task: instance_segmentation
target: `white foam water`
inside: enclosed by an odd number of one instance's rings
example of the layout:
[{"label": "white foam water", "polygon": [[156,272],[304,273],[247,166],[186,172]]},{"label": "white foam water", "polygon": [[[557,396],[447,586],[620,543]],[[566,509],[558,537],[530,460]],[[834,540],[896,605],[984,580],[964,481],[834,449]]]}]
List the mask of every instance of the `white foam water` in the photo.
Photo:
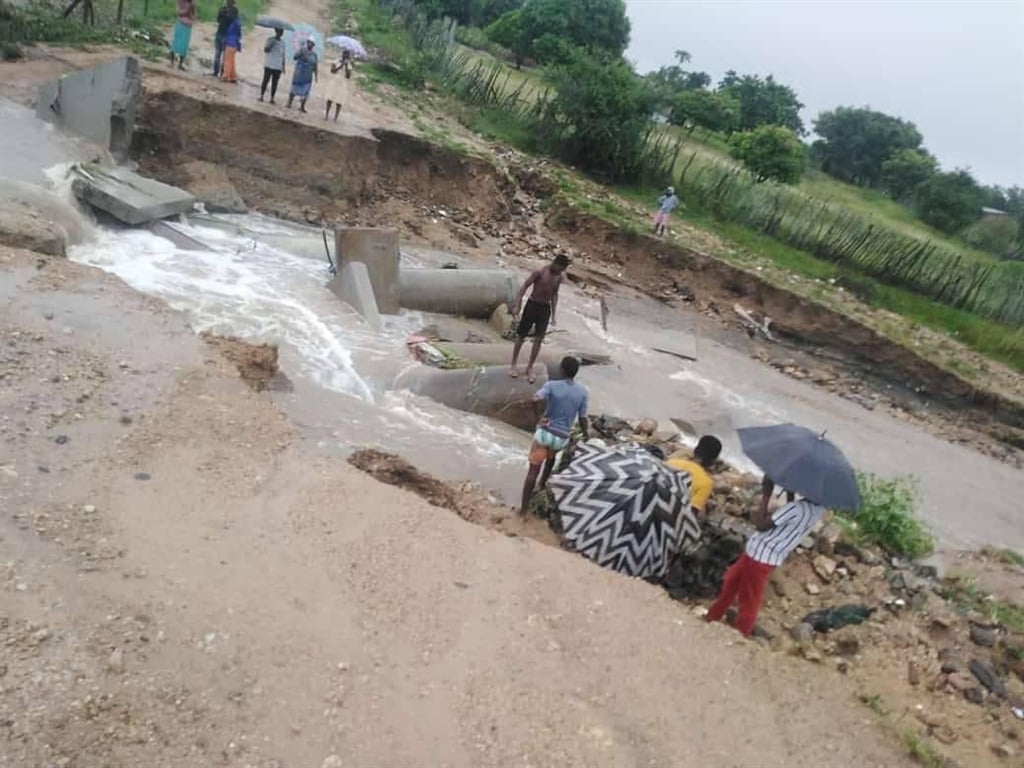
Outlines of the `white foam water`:
[{"label": "white foam water", "polygon": [[137,290],[160,297],[173,308],[186,312],[196,331],[211,331],[256,341],[265,341],[291,347],[300,363],[299,375],[306,376],[323,388],[372,401],[376,394],[353,365],[353,351],[363,347],[373,352],[407,335],[408,327],[401,320],[389,319],[382,339],[326,290],[326,265],[214,227],[184,227],[183,231],[211,248],[207,251],[182,249],[166,239],[144,230],[99,230],[91,242],[71,249],[70,258],[114,273]]}]

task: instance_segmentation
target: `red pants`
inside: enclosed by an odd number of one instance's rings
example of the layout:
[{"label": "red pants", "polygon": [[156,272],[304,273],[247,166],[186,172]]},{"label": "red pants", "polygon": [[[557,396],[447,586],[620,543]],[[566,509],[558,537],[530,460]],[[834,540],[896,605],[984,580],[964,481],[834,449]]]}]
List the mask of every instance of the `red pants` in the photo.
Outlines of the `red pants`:
[{"label": "red pants", "polygon": [[708,612],[706,620],[711,622],[720,620],[735,600],[739,599],[739,611],[733,626],[745,636],[750,636],[753,631],[768,579],[775,567],[758,562],[744,553],[725,573],[722,589],[719,596]]}]

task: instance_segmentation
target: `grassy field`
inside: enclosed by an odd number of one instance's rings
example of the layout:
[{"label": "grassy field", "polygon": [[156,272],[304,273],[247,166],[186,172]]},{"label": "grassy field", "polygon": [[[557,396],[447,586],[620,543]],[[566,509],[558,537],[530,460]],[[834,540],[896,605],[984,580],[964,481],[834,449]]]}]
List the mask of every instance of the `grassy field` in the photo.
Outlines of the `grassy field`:
[{"label": "grassy field", "polygon": [[[177,16],[177,0],[124,0],[124,14],[126,19],[136,19],[156,23],[173,23]],[[246,25],[251,25],[266,5],[266,0],[235,0],[241,16]],[[196,0],[199,21],[214,21],[222,4],[222,0]],[[104,0],[104,5],[117,7],[115,0]]]}]

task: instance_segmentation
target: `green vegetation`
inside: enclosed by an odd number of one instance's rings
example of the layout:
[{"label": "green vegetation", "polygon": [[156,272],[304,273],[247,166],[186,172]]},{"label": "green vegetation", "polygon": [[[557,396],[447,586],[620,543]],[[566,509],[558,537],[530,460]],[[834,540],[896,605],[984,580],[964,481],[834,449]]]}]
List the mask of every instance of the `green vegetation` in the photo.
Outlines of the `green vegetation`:
[{"label": "green vegetation", "polygon": [[866,473],[857,473],[862,497],[862,508],[855,516],[839,518],[857,543],[878,545],[889,553],[914,559],[925,556],[933,551],[934,541],[922,523],[914,514],[917,500],[917,489],[912,479],[907,477],[884,479]]},{"label": "green vegetation", "polygon": [[839,107],[834,110],[822,112],[814,122],[815,131],[821,138],[812,145],[813,155],[824,172],[842,181],[866,187],[878,187],[882,180],[884,163],[896,153],[909,150],[917,152],[924,138],[913,124],[866,108]]},{"label": "green vegetation", "polygon": [[972,611],[980,614],[990,621],[995,622],[1013,632],[1024,632],[1024,606],[999,600],[979,587],[973,579],[960,579],[949,582],[943,596],[954,603],[962,611]]},{"label": "green vegetation", "polygon": [[21,58],[20,46],[43,43],[80,47],[109,44],[125,46],[141,57],[153,60],[162,56],[166,53],[166,44],[162,34],[153,23],[143,19],[125,16],[123,24],[114,24],[112,15],[108,24],[102,17],[92,24],[86,24],[78,17],[64,18],[58,10],[39,4],[17,7],[0,2],[0,43],[3,47],[3,59]]},{"label": "green vegetation", "polygon": [[[124,5],[125,19],[144,19],[150,23],[173,24],[177,17],[177,0],[125,0]],[[254,22],[266,4],[266,0],[236,0],[241,19],[248,25]],[[215,21],[223,0],[196,0],[197,16],[200,21]]]},{"label": "green vegetation", "polygon": [[530,57],[542,64],[557,64],[579,60],[579,50],[600,57],[612,57],[620,60],[629,42],[630,26],[623,0],[528,0],[518,11],[518,38],[514,47],[520,59]]},{"label": "green vegetation", "polygon": [[1007,565],[1015,566],[1024,568],[1024,554],[1010,549],[998,549],[987,547],[982,549],[982,553]]},{"label": "green vegetation", "polygon": [[772,179],[788,185],[799,181],[805,162],[805,148],[794,133],[787,128],[776,125],[764,125],[755,129],[735,134],[730,138],[730,150],[733,157],[741,162],[751,173],[758,184]]},{"label": "green vegetation", "polygon": [[903,734],[903,742],[909,753],[914,759],[926,768],[950,768],[956,764],[936,751],[929,741],[914,730],[906,730]]}]

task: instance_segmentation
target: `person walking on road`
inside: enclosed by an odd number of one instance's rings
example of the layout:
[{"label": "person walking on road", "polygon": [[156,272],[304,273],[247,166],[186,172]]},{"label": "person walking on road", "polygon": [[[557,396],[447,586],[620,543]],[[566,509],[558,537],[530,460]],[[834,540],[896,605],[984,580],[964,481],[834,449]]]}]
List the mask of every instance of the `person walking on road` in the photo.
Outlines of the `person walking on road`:
[{"label": "person walking on road", "polygon": [[353,63],[351,52],[345,49],[338,61],[331,65],[330,71],[331,75],[328,79],[325,90],[326,107],[325,112],[325,121],[329,118],[332,105],[334,106],[334,121],[338,120],[340,110],[347,104],[352,73]]},{"label": "person walking on road", "polygon": [[295,63],[293,75],[287,106],[291,107],[296,96],[300,98],[299,111],[306,112],[305,106],[311,92],[313,83],[318,81],[318,57],[314,50],[316,41],[310,39],[306,41],[306,46],[293,56]]},{"label": "person walking on road", "polygon": [[[531,273],[518,292],[512,311],[512,315],[519,318],[509,375],[516,379],[519,375],[518,366],[519,354],[527,336],[533,334],[533,340],[526,372],[529,383],[535,382],[533,369],[549,325],[556,325],[556,313],[559,287],[570,264],[568,257],[564,254],[559,254],[548,266]],[[531,297],[521,306],[527,291],[532,286]]]},{"label": "person walking on road", "polygon": [[745,636],[753,634],[766,585],[771,574],[799,544],[823,515],[825,509],[817,502],[804,498],[797,501],[792,493],[788,493],[788,503],[773,513],[769,513],[768,504],[775,484],[766,476],[762,483],[762,497],[759,507],[750,517],[758,531],[749,537],[743,554],[726,572],[720,594],[706,616],[708,622],[719,621],[735,600],[739,600],[739,610],[733,626]]},{"label": "person walking on road", "polygon": [[546,484],[553,469],[556,454],[567,446],[574,426],[578,419],[584,439],[589,437],[587,418],[589,394],[586,388],[575,381],[580,363],[576,357],[567,356],[562,359],[560,366],[565,379],[547,381],[534,396],[534,403],[544,403],[545,407],[534,434],[528,457],[529,466],[523,488],[521,512],[525,514],[540,475],[541,486]]},{"label": "person walking on road", "polygon": [[174,26],[170,51],[170,66],[173,67],[177,57],[179,70],[185,70],[184,63],[189,51],[192,29],[194,23],[196,19],[196,7],[193,0],[177,0],[177,18]]},{"label": "person walking on road", "polygon": [[654,223],[654,233],[659,236],[664,236],[667,230],[667,224],[670,214],[680,205],[680,201],[675,192],[675,188],[670,185],[658,199],[659,210],[655,216]]},{"label": "person walking on road", "polygon": [[231,24],[238,19],[239,15],[235,0],[226,0],[225,4],[219,9],[216,22],[217,26],[214,41],[215,48],[212,73],[214,77],[219,77],[222,73],[221,67],[226,47],[226,37]]},{"label": "person walking on road", "polygon": [[222,79],[226,82],[237,83],[236,55],[242,50],[241,44],[242,28],[240,19],[236,17],[232,22],[228,29],[224,39],[225,47]]},{"label": "person walking on road", "polygon": [[274,104],[279,81],[285,70],[286,48],[283,39],[283,29],[277,28],[274,35],[268,38],[264,45],[265,58],[264,63],[264,70],[259,101],[264,101],[268,85],[270,85],[270,103]]}]

